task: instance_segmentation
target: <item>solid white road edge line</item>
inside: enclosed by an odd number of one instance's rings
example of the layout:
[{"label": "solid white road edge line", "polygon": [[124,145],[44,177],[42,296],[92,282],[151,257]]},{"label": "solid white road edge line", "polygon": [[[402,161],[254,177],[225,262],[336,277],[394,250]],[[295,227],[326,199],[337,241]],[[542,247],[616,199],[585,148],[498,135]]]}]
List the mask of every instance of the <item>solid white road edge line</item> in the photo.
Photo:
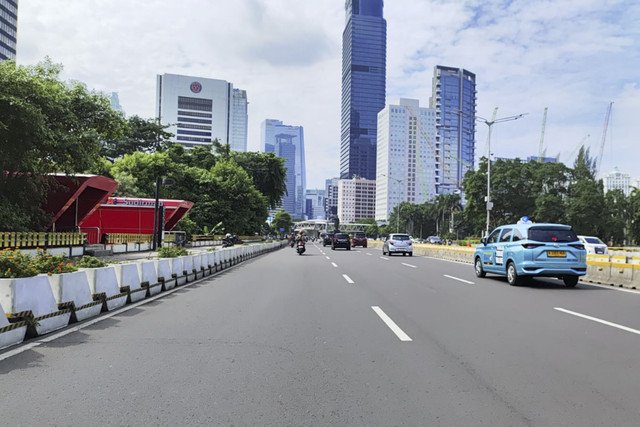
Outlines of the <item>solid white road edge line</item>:
[{"label": "solid white road edge line", "polygon": [[401,341],[413,341],[402,329],[398,327],[396,323],[384,313],[384,311],[377,306],[373,306],[371,307],[374,311],[382,320],[395,334]]},{"label": "solid white road edge line", "polygon": [[452,276],[448,275],[444,275],[444,277],[446,277],[455,280],[465,283],[470,284],[475,284],[475,282],[473,282],[462,279]]},{"label": "solid white road edge line", "polygon": [[413,268],[418,268],[414,265],[413,265],[405,263],[401,263],[402,265],[407,266]]},{"label": "solid white road edge line", "polygon": [[337,269],[338,265],[334,262],[330,263],[334,266],[332,267],[336,267]]},{"label": "solid white road edge line", "polygon": [[354,284],[355,283],[348,275],[344,274],[342,275],[346,281],[350,284]]},{"label": "solid white road edge line", "polygon": [[640,335],[640,330],[633,329],[625,326],[610,322],[597,318],[557,307],[554,307],[555,310],[568,314],[579,317],[596,322],[609,326],[623,330],[629,332]]}]

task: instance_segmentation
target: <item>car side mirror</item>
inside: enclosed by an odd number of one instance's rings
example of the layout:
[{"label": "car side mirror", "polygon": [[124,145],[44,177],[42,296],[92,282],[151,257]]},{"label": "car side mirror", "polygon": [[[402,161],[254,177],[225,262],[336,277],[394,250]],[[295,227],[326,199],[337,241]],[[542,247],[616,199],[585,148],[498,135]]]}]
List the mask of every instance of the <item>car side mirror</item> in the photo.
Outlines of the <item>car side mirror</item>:
[{"label": "car side mirror", "polygon": [[487,239],[485,238],[481,238],[481,243],[486,246],[487,242]]}]

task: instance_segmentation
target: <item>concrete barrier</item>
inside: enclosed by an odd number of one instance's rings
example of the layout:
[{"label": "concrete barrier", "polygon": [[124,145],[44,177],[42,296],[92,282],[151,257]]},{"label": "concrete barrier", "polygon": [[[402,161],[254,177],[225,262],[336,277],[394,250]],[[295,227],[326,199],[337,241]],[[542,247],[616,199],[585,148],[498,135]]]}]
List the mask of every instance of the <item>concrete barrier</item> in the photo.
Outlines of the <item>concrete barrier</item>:
[{"label": "concrete barrier", "polygon": [[156,269],[157,277],[158,281],[161,285],[162,290],[164,291],[172,289],[176,286],[177,278],[173,277],[172,274],[171,265],[172,259],[168,258],[164,258],[153,261]]},{"label": "concrete barrier", "polygon": [[96,301],[92,296],[87,275],[84,271],[78,271],[62,274],[55,274],[48,277],[53,294],[55,300],[59,309],[69,308],[71,312],[70,322],[75,322],[82,321],[100,314],[103,304],[100,300]]},{"label": "concrete barrier", "polygon": [[32,336],[39,336],[65,327],[69,324],[71,309],[58,309],[47,275],[39,275],[33,277],[9,279],[0,279],[0,304],[6,311],[7,319],[19,321],[27,321],[27,335]]},{"label": "concrete barrier", "polygon": [[0,306],[0,350],[23,342],[26,334],[27,328],[26,322],[20,321],[14,323],[10,323],[1,305]]},{"label": "concrete barrier", "polygon": [[147,293],[147,288],[142,288],[140,278],[138,271],[138,266],[133,263],[129,264],[114,264],[114,267],[119,286],[122,291],[126,291],[128,295],[128,299],[127,301],[131,303],[139,301],[145,298]]},{"label": "concrete barrier", "polygon": [[106,266],[108,267],[80,269],[80,271],[84,271],[87,277],[91,294],[93,299],[98,300],[102,302],[102,311],[112,311],[125,305],[128,298],[128,292],[121,290],[116,276],[116,272],[114,266]]},{"label": "concrete barrier", "polygon": [[171,258],[171,267],[172,275],[176,280],[176,286],[181,286],[185,284],[187,279],[184,273],[184,269],[182,257]]},{"label": "concrete barrier", "polygon": [[136,263],[141,284],[141,287],[147,288],[146,296],[148,297],[153,296],[161,292],[162,288],[162,284],[158,281],[158,277],[155,262],[153,261],[144,261]]},{"label": "concrete barrier", "polygon": [[198,254],[192,254],[193,271],[194,271],[196,280],[200,279],[204,276],[204,272],[202,268],[202,261],[201,254],[197,253]]},{"label": "concrete barrier", "polygon": [[187,282],[191,282],[195,280],[195,273],[193,267],[193,256],[191,255],[186,255],[186,256],[179,257],[183,259],[183,266],[184,274],[187,278]]},{"label": "concrete barrier", "polygon": [[587,274],[581,279],[583,280],[600,284],[611,284],[611,264],[609,255],[595,255],[589,254],[587,257]]}]

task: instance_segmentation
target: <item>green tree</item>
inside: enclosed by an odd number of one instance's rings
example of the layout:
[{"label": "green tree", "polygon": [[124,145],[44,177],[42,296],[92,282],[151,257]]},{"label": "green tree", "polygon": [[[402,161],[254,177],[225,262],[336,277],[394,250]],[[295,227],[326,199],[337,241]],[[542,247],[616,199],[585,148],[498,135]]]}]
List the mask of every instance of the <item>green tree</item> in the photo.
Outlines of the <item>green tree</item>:
[{"label": "green tree", "polygon": [[255,187],[267,198],[270,209],[274,209],[281,203],[283,195],[287,194],[286,181],[286,168],[284,167],[285,159],[278,157],[273,153],[243,152],[233,152],[232,157],[252,178]]},{"label": "green tree", "polygon": [[[279,210],[281,211],[276,212],[273,220],[271,224],[273,229],[279,234],[288,234],[293,227],[293,221],[289,213],[283,210]],[[279,231],[284,228],[283,232]]]},{"label": "green tree", "polygon": [[121,138],[126,125],[121,116],[111,109],[109,100],[102,94],[89,90],[80,82],[63,82],[59,78],[62,67],[47,59],[36,66],[18,66],[12,61],[0,62],[0,172],[0,230],[41,230],[46,222],[45,214],[40,207],[50,182],[42,177],[52,173],[63,173],[70,175],[92,169],[99,158],[101,140]]},{"label": "green tree", "polygon": [[145,152],[150,152],[165,149],[172,135],[171,133],[166,131],[169,125],[162,125],[158,119],[143,119],[136,115],[127,119],[124,135],[119,138],[106,140],[102,143],[101,154],[103,156],[113,159],[138,151]]},{"label": "green tree", "polygon": [[573,170],[571,172],[571,183],[568,189],[568,196],[566,206],[566,214],[567,222],[573,226],[577,234],[601,236],[605,229],[604,223],[606,219],[603,215],[605,211],[605,201],[602,180],[595,180],[595,165],[596,161],[590,157],[588,149],[581,148],[574,164]]}]

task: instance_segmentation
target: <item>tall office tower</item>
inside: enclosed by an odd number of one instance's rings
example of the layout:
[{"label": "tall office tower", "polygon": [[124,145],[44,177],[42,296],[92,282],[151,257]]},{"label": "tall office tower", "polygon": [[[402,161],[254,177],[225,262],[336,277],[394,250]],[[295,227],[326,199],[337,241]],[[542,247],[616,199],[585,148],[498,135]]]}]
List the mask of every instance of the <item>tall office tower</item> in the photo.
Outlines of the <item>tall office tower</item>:
[{"label": "tall office tower", "polygon": [[17,20],[18,0],[0,0],[0,61],[8,59],[16,60],[17,31]]},{"label": "tall office tower", "polygon": [[330,221],[337,217],[338,197],[338,186],[339,178],[335,177],[330,179],[325,180],[325,218]]},{"label": "tall office tower", "polygon": [[375,220],[380,221],[387,220],[394,207],[403,202],[418,204],[433,200],[435,196],[437,155],[436,144],[436,110],[429,108],[421,108],[418,100],[401,98],[397,104],[390,104],[378,114],[378,134]]},{"label": "tall office tower", "polygon": [[306,186],[306,173],[304,143],[303,127],[284,125],[282,121],[268,119],[262,122],[261,131],[261,144],[264,152],[274,152],[276,155],[285,159],[286,177],[287,181],[286,185],[287,193],[283,198],[281,207],[295,219],[303,219],[305,214],[306,202],[305,194]]},{"label": "tall office tower", "polygon": [[373,217],[375,213],[376,181],[358,177],[350,179],[340,179],[338,183],[338,216],[341,224],[355,223],[359,220]]},{"label": "tall office tower", "polygon": [[313,220],[321,219],[325,219],[325,189],[311,189],[306,191],[306,214],[308,219]]},{"label": "tall office tower", "polygon": [[119,102],[119,97],[117,92],[112,92],[110,96],[109,96],[111,108],[116,111],[118,111],[125,115],[125,112],[123,108]]},{"label": "tall office tower", "polygon": [[357,176],[375,180],[376,161],[377,113],[385,107],[386,85],[386,22],[383,18],[383,0],[346,0],[346,24],[343,33],[342,71],[341,147],[340,156],[340,179],[347,179]]},{"label": "tall office tower", "polygon": [[440,154],[437,176],[436,194],[448,194],[461,190],[461,183],[466,171],[474,168],[475,138],[476,90],[476,79],[475,74],[463,69],[438,65],[434,67],[433,88],[430,106],[436,110],[436,118],[438,135],[437,144]]},{"label": "tall office tower", "polygon": [[[235,90],[232,83],[222,80],[171,74],[157,75],[156,114],[163,125],[170,125],[166,130],[176,135],[172,140],[188,148],[205,145],[210,145],[215,138],[222,144],[230,144],[233,151],[246,150],[247,142],[246,127],[247,119],[246,108],[247,100],[245,91]],[[244,129],[244,137],[241,133],[238,129]]]}]

